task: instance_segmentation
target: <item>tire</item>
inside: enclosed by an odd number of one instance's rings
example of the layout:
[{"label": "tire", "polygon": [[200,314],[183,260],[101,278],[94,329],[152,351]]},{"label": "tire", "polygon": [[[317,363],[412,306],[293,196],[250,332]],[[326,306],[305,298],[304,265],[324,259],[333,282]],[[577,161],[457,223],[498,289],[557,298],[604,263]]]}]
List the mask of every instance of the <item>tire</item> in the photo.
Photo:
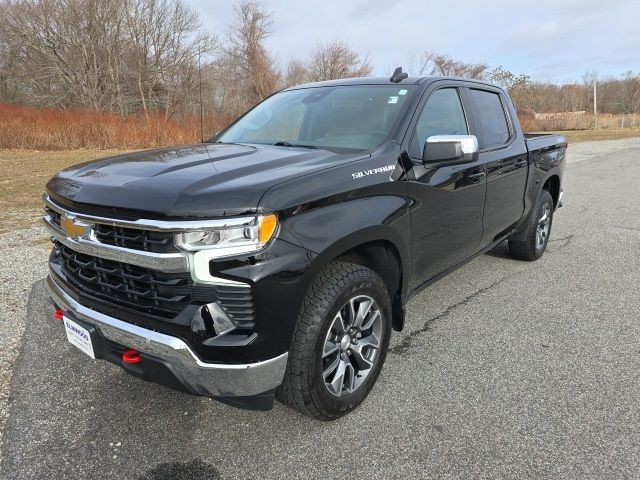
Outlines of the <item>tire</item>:
[{"label": "tire", "polygon": [[[387,351],[391,334],[392,321],[389,294],[381,278],[370,269],[354,264],[335,262],[325,267],[316,277],[307,291],[300,310],[290,350],[288,363],[283,383],[277,390],[277,400],[310,417],[327,421],[337,419],[358,407],[367,396],[379,376]],[[349,326],[354,327],[350,333]]]},{"label": "tire", "polygon": [[513,258],[526,261],[534,261],[540,258],[544,253],[546,249],[551,231],[553,216],[554,204],[552,196],[548,190],[542,190],[538,198],[535,213],[532,217],[525,233],[525,241],[518,241],[510,238],[508,242],[510,252]]}]

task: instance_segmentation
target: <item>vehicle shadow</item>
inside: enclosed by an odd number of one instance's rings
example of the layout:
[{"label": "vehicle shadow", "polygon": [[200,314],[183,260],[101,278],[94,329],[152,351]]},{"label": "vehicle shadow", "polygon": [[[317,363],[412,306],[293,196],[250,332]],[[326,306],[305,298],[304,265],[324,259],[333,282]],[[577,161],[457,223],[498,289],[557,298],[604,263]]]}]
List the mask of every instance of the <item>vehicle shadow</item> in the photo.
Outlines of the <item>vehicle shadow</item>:
[{"label": "vehicle shadow", "polygon": [[506,259],[512,260],[512,258],[510,254],[508,246],[508,242],[505,240],[486,253],[485,255],[497,258]]}]

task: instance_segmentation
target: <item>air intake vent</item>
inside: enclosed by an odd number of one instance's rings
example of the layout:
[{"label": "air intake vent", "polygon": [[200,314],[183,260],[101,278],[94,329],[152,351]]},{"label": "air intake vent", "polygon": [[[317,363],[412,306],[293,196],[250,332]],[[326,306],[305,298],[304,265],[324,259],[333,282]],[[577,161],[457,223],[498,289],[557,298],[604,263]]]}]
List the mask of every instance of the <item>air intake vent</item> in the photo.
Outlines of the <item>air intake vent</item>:
[{"label": "air intake vent", "polygon": [[250,330],[254,328],[255,322],[254,306],[251,286],[247,285],[220,285],[216,287],[216,293],[219,304],[241,329],[245,329]]}]

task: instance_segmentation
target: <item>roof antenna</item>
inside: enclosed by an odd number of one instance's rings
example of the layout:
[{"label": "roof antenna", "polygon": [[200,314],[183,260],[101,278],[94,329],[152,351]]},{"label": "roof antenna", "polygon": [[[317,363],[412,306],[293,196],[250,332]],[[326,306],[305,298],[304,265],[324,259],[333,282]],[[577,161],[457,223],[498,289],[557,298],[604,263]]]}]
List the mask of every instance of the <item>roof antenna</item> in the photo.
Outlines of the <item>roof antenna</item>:
[{"label": "roof antenna", "polygon": [[402,72],[402,67],[397,67],[391,77],[390,76],[390,81],[393,83],[398,83],[402,80],[408,78],[408,74]]},{"label": "roof antenna", "polygon": [[201,54],[201,50],[199,46],[198,53],[198,73],[199,83],[199,106],[200,112],[199,110],[200,132],[200,142],[203,143],[204,141],[203,118],[203,110],[202,87],[202,77]]}]

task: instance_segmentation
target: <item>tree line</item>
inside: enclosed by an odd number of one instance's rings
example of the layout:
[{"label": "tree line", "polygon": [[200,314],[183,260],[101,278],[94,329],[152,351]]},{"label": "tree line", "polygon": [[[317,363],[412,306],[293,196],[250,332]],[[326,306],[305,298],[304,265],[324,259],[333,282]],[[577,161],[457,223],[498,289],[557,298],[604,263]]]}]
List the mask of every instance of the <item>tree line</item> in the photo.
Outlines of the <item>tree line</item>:
[{"label": "tree line", "polygon": [[[183,114],[197,114],[201,107],[210,115],[232,118],[280,88],[307,82],[371,75],[371,59],[356,52],[346,43],[338,40],[318,45],[304,58],[293,58],[281,66],[265,42],[274,31],[274,14],[259,0],[239,0],[235,6],[233,19],[225,32],[212,33],[205,30],[197,13],[181,0],[0,0],[0,102],[59,108],[88,108],[111,112],[124,116],[131,113],[163,115],[167,120]],[[454,75],[488,80],[506,87],[519,111],[539,112],[592,111],[594,74],[584,74],[581,81],[563,85],[534,81],[525,74],[515,74],[501,67],[492,68],[483,63],[468,63],[429,50],[407,55],[405,69],[413,75]],[[621,77],[601,79],[598,83],[598,112],[622,114],[640,114],[640,74],[629,72]]]}]

